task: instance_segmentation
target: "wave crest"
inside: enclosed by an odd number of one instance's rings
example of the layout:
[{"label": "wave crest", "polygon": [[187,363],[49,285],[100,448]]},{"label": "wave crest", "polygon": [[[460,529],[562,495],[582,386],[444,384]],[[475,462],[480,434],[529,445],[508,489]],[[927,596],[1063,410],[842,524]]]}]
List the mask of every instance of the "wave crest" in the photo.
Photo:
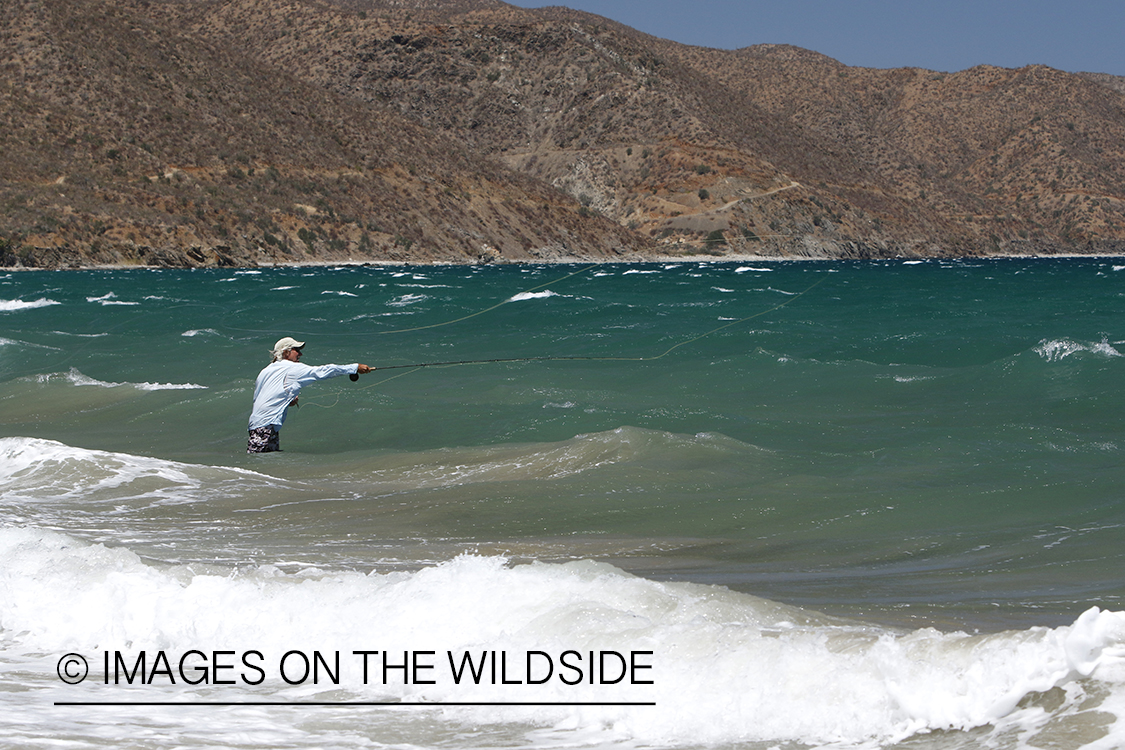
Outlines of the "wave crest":
[{"label": "wave crest", "polygon": [[[888,743],[931,731],[992,727],[997,736],[1019,725],[1031,733],[1047,712],[1077,713],[1083,706],[1020,707],[1026,698],[1061,686],[1078,695],[1083,680],[1100,680],[1106,688],[1125,679],[1125,613],[1089,609],[1070,626],[977,636],[926,629],[904,632],[844,621],[717,587],[645,580],[596,561],[511,566],[504,558],[467,555],[411,573],[333,573],[307,569],[290,575],[268,565],[226,572],[156,568],[127,550],[85,544],[59,534],[31,529],[0,529],[0,617],[17,651],[254,649],[270,660],[291,649],[348,655],[375,648],[388,654],[433,653],[432,684],[404,684],[400,678],[363,683],[359,669],[345,670],[336,690],[344,699],[446,702],[654,702],[656,706],[480,706],[447,715],[483,726],[519,722],[551,727],[554,735],[672,746],[743,742]],[[583,657],[590,652],[640,653],[651,662],[650,683],[610,684],[484,680],[456,682],[441,660],[448,654],[507,654],[507,678],[521,678],[521,658],[532,651],[555,656],[569,650]],[[289,694],[274,672],[252,696]],[[174,687],[151,688],[145,698],[176,692]]]},{"label": "wave crest", "polygon": [[1105,358],[1110,358],[1124,356],[1105,338],[1099,342],[1082,342],[1067,338],[1059,339],[1043,339],[1034,349],[1035,353],[1039,354],[1042,358],[1050,362],[1057,362],[1076,354],[1086,353]]},{"label": "wave crest", "polygon": [[0,300],[0,312],[9,312],[33,309],[61,304],[61,303],[51,299],[45,298],[31,301],[15,300]]},{"label": "wave crest", "polygon": [[71,368],[67,373],[50,373],[38,375],[35,379],[40,383],[49,383],[59,379],[64,380],[72,385],[81,387],[92,386],[107,388],[132,387],[142,391],[179,390],[188,390],[207,389],[207,386],[190,383],[157,383],[143,382],[139,383],[127,382],[107,382],[88,377],[75,368]]}]

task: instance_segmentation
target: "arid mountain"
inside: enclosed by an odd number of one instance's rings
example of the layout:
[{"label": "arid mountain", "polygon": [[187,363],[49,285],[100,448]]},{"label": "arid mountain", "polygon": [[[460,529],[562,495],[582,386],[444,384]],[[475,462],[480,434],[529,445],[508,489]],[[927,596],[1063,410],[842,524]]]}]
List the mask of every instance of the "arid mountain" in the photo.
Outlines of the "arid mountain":
[{"label": "arid mountain", "polygon": [[384,107],[372,106],[301,79],[235,45],[215,44],[179,24],[173,7],[101,0],[11,0],[0,6],[0,234],[0,262],[53,267],[94,263],[193,265],[345,259],[462,261],[504,258],[618,257],[644,249],[647,241],[606,218],[588,215],[577,201],[545,184],[512,171]]},{"label": "arid mountain", "polygon": [[0,256],[38,266],[124,261],[177,264],[291,262],[322,258],[427,260],[637,258],[698,252],[833,257],[1125,251],[1125,96],[1121,78],[1033,67],[1011,70],[983,67],[957,73],[850,68],[816,53],[780,45],[728,51],[690,47],[650,37],[602,18],[561,8],[526,10],[489,0],[8,0],[0,11]]}]

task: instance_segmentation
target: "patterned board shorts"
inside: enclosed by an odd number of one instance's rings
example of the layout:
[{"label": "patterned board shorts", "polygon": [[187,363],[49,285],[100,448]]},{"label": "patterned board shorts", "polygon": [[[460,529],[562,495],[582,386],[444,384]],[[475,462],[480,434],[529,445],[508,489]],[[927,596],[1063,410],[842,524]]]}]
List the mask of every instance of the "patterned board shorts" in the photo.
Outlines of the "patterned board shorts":
[{"label": "patterned board shorts", "polygon": [[259,453],[280,451],[279,442],[279,431],[271,425],[263,427],[252,429],[248,431],[248,436],[247,453]]}]

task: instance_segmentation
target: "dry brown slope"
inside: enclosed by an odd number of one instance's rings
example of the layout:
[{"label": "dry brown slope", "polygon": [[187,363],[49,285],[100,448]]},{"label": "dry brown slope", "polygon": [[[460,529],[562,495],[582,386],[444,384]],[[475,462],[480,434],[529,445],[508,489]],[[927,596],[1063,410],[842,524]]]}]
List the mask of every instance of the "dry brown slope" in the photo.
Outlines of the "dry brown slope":
[{"label": "dry brown slope", "polygon": [[286,3],[283,7],[249,0],[234,0],[219,6],[192,6],[186,23],[224,44],[237,39],[277,65],[297,71],[308,80],[356,98],[392,109],[464,142],[478,153],[498,155],[511,166],[570,192],[589,209],[674,245],[686,241],[696,249],[715,231],[726,231],[728,247],[774,253],[805,251],[839,253],[848,246],[874,245],[876,251],[895,252],[889,235],[868,217],[806,185],[780,194],[774,190],[794,181],[762,156],[747,133],[780,150],[819,158],[816,145],[793,125],[756,107],[744,94],[726,89],[712,78],[659,52],[652,38],[595,17],[562,10],[526,11],[489,2],[467,13],[428,14],[415,11],[334,11],[313,3]]},{"label": "dry brown slope", "polygon": [[324,258],[470,260],[483,256],[520,258],[615,257],[645,248],[645,241],[609,221],[582,214],[581,206],[558,192],[468,152],[461,144],[383,109],[349,99],[247,55],[240,45],[214,44],[178,24],[169,9],[147,3],[46,0],[14,0],[0,7],[0,66],[4,96],[0,98],[0,232],[8,262],[48,265],[145,262],[178,265],[312,260]]},{"label": "dry brown slope", "polygon": [[[500,154],[509,165],[569,191],[597,211],[648,234],[701,241],[710,225],[736,239],[749,233],[777,241],[750,247],[795,253],[810,245],[836,253],[969,252],[1120,249],[1125,227],[1120,216],[1122,98],[1111,87],[1038,66],[1014,72],[984,67],[950,75],[912,69],[882,71],[851,68],[811,51],[767,45],[734,52],[691,47],[653,38],[590,14],[558,8],[523,10],[495,2],[427,3],[428,10],[403,11],[397,3],[335,3],[338,13],[312,3],[287,3],[283,14],[292,34],[279,30],[277,9],[265,3],[236,0],[195,12],[199,31],[243,40],[259,53],[325,87],[394,110],[458,139],[479,153]],[[769,199],[754,198],[795,180],[802,187]]]},{"label": "dry brown slope", "polygon": [[[793,170],[809,179],[826,182],[835,193],[863,206],[865,193],[898,195],[909,200],[912,207],[931,212],[964,237],[994,236],[1018,248],[1020,239],[1035,239],[1076,248],[1120,248],[1125,235],[1125,98],[1120,91],[1086,77],[1039,66],[1010,70],[984,66],[951,74],[916,69],[876,70],[846,67],[826,57],[792,48],[766,46],[728,52],[669,45],[666,49],[687,64],[709,70],[726,85],[739,88],[764,109],[791,122],[825,146],[824,153],[847,147],[855,157],[850,165],[828,158]],[[798,161],[787,153],[774,153],[772,159],[784,168]]]},{"label": "dry brown slope", "polygon": [[1072,75],[1038,67],[1015,71],[981,68],[950,75],[911,69],[884,71],[850,68],[819,54],[780,45],[729,51],[695,48],[655,39],[602,18],[560,8],[522,10],[494,0],[219,0],[17,1],[0,6],[0,61],[6,93],[0,104],[0,217],[25,245],[46,247],[56,263],[85,252],[102,259],[204,262],[355,255],[373,258],[468,259],[486,252],[508,257],[613,256],[644,250],[652,237],[673,253],[686,248],[836,256],[1122,249],[1123,100],[1116,78]]}]

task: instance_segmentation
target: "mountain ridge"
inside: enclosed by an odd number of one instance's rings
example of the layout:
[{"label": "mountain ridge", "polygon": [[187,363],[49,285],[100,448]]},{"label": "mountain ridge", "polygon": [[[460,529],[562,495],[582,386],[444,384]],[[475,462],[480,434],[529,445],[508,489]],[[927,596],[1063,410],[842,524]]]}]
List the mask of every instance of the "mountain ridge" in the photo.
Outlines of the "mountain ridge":
[{"label": "mountain ridge", "polygon": [[1125,79],[1032,66],[1015,70],[982,66],[957,73],[851,68],[816,52],[779,44],[720,51],[657,39],[604,18],[564,8],[522,9],[497,1],[300,0],[14,0],[0,11],[0,85],[6,89],[0,119],[0,263],[50,267],[98,264],[234,265],[345,260],[447,262],[662,258],[687,256],[867,257],[1124,252],[1125,239]]}]

